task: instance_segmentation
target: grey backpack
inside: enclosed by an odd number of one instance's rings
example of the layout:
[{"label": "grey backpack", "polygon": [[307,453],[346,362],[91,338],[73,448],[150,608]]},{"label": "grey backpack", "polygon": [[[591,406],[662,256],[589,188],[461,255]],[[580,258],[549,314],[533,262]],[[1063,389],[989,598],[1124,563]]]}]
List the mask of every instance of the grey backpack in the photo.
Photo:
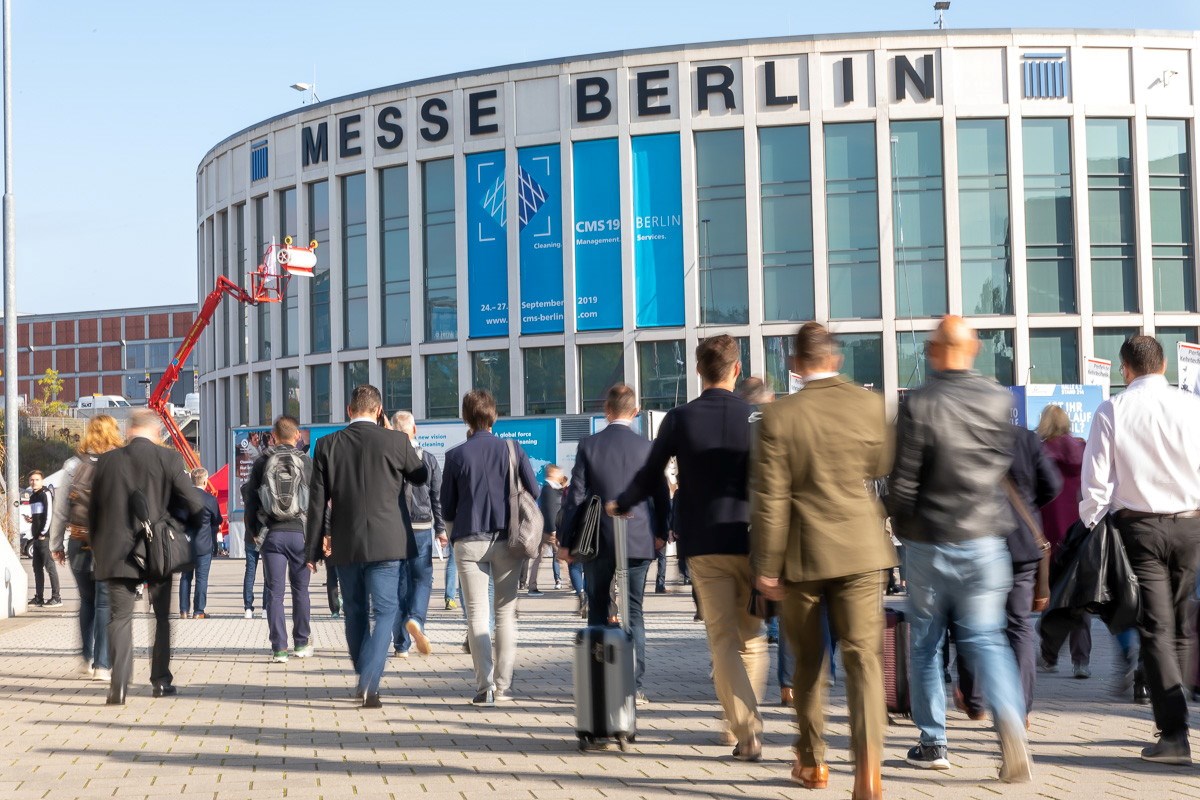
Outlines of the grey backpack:
[{"label": "grey backpack", "polygon": [[301,452],[290,447],[273,450],[268,456],[264,466],[262,481],[258,490],[261,507],[260,518],[265,527],[274,522],[279,522],[304,519],[308,507],[309,489],[305,476],[305,459]]}]

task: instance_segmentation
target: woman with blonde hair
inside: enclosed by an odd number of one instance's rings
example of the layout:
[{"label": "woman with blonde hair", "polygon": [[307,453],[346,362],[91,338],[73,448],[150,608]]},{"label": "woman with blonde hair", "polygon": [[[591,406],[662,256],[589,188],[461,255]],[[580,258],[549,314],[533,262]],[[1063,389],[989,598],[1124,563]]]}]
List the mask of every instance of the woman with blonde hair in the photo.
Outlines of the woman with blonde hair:
[{"label": "woman with blonde hair", "polygon": [[94,579],[93,562],[87,525],[92,476],[99,456],[123,445],[123,439],[115,419],[108,415],[97,415],[91,419],[75,456],[64,463],[63,476],[58,491],[59,502],[54,504],[50,533],[51,550],[58,563],[69,563],[80,593],[79,621],[82,647],[80,673],[95,680],[109,681],[111,665],[108,638],[110,611],[107,583]]}]

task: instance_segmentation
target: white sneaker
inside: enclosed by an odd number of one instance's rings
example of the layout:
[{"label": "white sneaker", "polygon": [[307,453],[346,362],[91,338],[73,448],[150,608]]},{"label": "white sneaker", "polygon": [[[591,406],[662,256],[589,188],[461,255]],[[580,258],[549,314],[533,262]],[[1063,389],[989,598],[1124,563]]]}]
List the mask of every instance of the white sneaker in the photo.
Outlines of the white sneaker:
[{"label": "white sneaker", "polygon": [[306,644],[306,645],[295,647],[293,651],[292,656],[296,658],[307,658],[312,656],[314,651],[312,644]]},{"label": "white sneaker", "polygon": [[246,609],[244,612],[244,619],[254,619],[254,613],[252,609]]},{"label": "white sneaker", "polygon": [[86,659],[81,659],[79,663],[78,674],[85,677],[92,677],[94,671],[90,661]]},{"label": "white sneaker", "polygon": [[107,682],[111,682],[111,670],[106,668],[96,668],[92,676],[92,680]]}]

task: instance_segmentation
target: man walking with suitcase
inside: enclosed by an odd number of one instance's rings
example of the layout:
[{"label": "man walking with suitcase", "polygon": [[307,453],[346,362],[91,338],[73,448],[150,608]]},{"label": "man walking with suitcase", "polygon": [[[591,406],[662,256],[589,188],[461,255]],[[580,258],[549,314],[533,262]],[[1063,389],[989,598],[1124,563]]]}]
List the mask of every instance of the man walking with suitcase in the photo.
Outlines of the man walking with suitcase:
[{"label": "man walking with suitcase", "polygon": [[827,652],[822,646],[822,605],[827,605],[830,624],[841,648],[845,667],[855,771],[854,800],[879,800],[882,796],[880,775],[886,715],[883,691],[882,646],[884,571],[897,564],[896,553],[883,534],[883,511],[866,485],[891,469],[891,451],[882,397],[838,374],[840,360],[832,335],[818,323],[806,323],[795,336],[795,370],[806,379],[803,391],[762,407],[752,467],[752,565],[760,589],[771,599],[782,601],[783,631],[797,655],[793,686],[799,730],[792,779],[808,788],[826,788],[829,777],[823,734]]},{"label": "man walking with suitcase", "polygon": [[[580,441],[569,490],[563,499],[559,556],[569,561],[576,534],[577,521],[593,495],[605,503],[614,499],[625,486],[628,477],[644,464],[652,445],[630,427],[639,410],[634,390],[627,385],[617,384],[609,390],[605,403],[605,413],[608,424],[605,429]],[[636,654],[636,697],[639,705],[648,702],[642,686],[646,659],[643,601],[648,569],[657,548],[665,544],[670,501],[666,475],[660,472],[652,495],[629,510],[627,522],[627,554],[629,618],[621,621],[633,633]],[[613,519],[604,515],[600,522],[600,535],[597,557],[584,565],[589,627],[607,624],[610,591],[617,568]]]}]

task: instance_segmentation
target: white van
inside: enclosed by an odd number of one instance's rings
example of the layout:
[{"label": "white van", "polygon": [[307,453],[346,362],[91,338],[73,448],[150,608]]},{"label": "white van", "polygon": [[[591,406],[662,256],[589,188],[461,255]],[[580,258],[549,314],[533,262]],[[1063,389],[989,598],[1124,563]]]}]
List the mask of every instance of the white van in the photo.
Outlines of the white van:
[{"label": "white van", "polygon": [[83,410],[89,410],[109,408],[129,408],[132,406],[123,396],[94,394],[94,395],[79,398],[76,408]]}]

